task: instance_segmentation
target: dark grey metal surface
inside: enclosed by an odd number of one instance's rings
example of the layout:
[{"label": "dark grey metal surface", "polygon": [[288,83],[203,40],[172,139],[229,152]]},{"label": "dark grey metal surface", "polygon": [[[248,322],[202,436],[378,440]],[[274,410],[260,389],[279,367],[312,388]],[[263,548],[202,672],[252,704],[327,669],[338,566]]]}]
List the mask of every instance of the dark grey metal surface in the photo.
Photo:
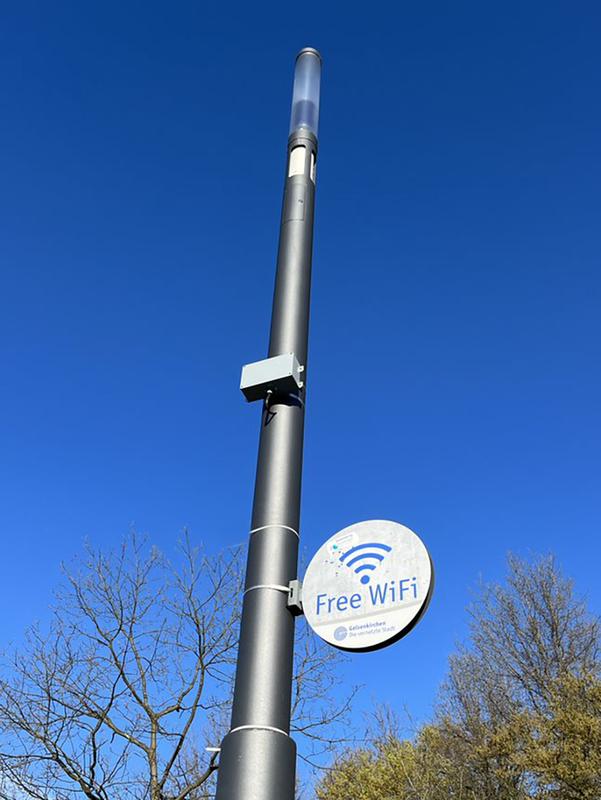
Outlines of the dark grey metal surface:
[{"label": "dark grey metal surface", "polygon": [[[295,744],[289,736],[294,634],[294,615],[287,605],[288,595],[281,589],[297,578],[297,567],[306,375],[304,371],[304,387],[294,394],[273,395],[263,409],[251,529],[237,667],[230,733],[223,739],[218,776],[216,800],[294,800],[295,782]],[[269,357],[293,351],[306,368],[307,352],[315,186],[309,174],[311,159],[305,158],[305,174],[286,177],[269,348]],[[317,140],[309,131],[292,134],[288,143],[288,152],[302,144],[317,156]]]},{"label": "dark grey metal surface", "polygon": [[[245,798],[245,800],[287,800],[294,797],[294,787],[290,781],[294,782],[296,750],[293,740],[277,732],[241,730],[231,733],[225,738],[222,746],[217,798]],[[230,765],[228,769],[223,769],[224,764]]]}]

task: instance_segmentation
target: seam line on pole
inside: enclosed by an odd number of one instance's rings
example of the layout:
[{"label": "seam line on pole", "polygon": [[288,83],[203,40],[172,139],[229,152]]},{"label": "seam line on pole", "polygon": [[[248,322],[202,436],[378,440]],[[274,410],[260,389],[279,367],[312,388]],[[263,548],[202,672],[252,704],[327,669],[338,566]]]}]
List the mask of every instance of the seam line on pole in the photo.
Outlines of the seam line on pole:
[{"label": "seam line on pole", "polygon": [[288,530],[292,532],[299,538],[300,538],[298,531],[291,527],[286,525],[276,523],[276,524],[265,525],[250,530],[250,534],[253,534],[269,528],[277,527],[278,528],[282,528]]},{"label": "seam line on pole", "polygon": [[279,733],[289,738],[290,738],[289,734],[282,730],[276,727],[265,725],[243,725],[237,727],[230,730],[229,733],[231,733],[242,730],[265,730]]},{"label": "seam line on pole", "polygon": [[260,585],[255,585],[245,589],[244,594],[251,591],[258,589],[270,589],[275,590],[289,594],[290,590],[289,586],[280,585],[272,584],[262,584]]}]

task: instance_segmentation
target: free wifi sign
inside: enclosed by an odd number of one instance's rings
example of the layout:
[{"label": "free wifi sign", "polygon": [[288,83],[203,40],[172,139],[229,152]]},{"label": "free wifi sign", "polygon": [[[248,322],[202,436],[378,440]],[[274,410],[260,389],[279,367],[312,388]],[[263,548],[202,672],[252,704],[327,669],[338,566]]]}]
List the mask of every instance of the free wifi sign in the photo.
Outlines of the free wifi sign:
[{"label": "free wifi sign", "polygon": [[389,520],[370,520],[349,526],[326,541],[312,559],[307,569],[302,588],[303,610],[308,623],[318,636],[330,644],[343,650],[364,651],[379,649],[393,643],[409,632],[419,620],[428,606],[433,591],[433,567],[429,553],[420,538],[410,528]]}]

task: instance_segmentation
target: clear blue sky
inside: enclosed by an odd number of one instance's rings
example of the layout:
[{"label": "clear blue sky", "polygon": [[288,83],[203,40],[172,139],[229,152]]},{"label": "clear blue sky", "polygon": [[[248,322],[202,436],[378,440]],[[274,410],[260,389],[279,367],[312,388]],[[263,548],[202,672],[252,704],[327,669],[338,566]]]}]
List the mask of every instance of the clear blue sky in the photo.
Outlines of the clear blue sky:
[{"label": "clear blue sky", "polygon": [[3,642],[16,637],[31,620],[44,618],[61,561],[80,551],[84,538],[114,546],[133,524],[169,554],[183,526],[212,549],[244,540],[248,531],[260,408],[246,405],[238,390],[239,367],[266,354],[294,55],[304,45],[319,47],[324,57],[302,539],[309,556],[327,536],[355,521],[377,517],[396,519],[418,530],[432,551],[439,579],[430,612],[406,641],[379,653],[352,657],[347,680],[368,684],[356,714],[376,697],[427,715],[454,643],[466,630],[465,604],[476,581],[501,577],[506,553],[554,552],[597,611],[601,608],[599,565],[601,212],[601,14],[598,3],[516,3],[264,4],[23,2],[3,5],[0,22],[1,114],[0,142],[1,396],[0,604]]}]

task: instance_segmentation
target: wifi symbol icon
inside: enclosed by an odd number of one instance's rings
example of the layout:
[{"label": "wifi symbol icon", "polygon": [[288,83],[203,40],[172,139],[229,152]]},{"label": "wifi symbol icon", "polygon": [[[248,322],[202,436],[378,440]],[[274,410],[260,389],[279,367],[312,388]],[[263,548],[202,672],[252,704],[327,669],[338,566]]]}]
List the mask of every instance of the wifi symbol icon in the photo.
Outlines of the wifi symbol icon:
[{"label": "wifi symbol icon", "polygon": [[345,552],[340,556],[340,561],[350,568],[354,568],[354,572],[357,574],[365,572],[361,577],[361,583],[368,584],[370,580],[370,572],[374,570],[384,559],[385,555],[378,551],[390,552],[392,548],[386,544],[380,543],[365,543],[356,546]]}]

